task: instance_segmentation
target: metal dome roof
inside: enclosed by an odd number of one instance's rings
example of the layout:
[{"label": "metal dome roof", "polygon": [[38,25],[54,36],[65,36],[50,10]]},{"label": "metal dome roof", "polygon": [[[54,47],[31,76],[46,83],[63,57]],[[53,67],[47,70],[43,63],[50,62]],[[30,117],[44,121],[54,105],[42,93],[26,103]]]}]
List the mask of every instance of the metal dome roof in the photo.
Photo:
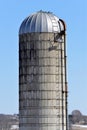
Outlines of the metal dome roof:
[{"label": "metal dome roof", "polygon": [[49,12],[40,11],[38,12],[37,12],[33,14],[32,14],[25,19],[22,23],[19,30],[19,34],[22,34],[34,32],[56,32],[60,33],[61,31],[65,31],[65,25],[64,21],[55,16],[53,13]]}]

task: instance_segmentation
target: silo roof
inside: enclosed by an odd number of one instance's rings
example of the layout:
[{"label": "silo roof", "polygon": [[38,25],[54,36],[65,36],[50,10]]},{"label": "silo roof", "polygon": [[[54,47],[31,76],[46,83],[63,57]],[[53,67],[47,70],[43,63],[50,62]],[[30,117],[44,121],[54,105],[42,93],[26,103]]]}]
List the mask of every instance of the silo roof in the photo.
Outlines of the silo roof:
[{"label": "silo roof", "polygon": [[63,20],[58,18],[58,17],[53,14],[54,13],[44,11],[40,10],[42,11],[39,11],[35,13],[32,14],[25,19],[22,23],[19,30],[19,34],[22,34],[36,32],[52,32],[57,33],[55,32],[60,33],[61,31],[65,31],[65,24]]}]

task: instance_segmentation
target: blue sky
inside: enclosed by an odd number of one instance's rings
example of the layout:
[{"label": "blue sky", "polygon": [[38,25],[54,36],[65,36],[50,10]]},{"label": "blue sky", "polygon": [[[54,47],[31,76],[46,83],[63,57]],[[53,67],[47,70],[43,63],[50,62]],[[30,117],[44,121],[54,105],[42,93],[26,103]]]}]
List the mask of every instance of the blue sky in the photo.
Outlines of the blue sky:
[{"label": "blue sky", "polygon": [[68,80],[68,92],[69,90],[68,97],[68,110],[71,114],[72,110],[79,109],[82,113],[87,115],[87,102],[86,104],[87,92],[87,0],[71,0],[73,1],[67,0],[16,0],[1,0],[0,3],[0,113],[11,114],[18,113],[18,35],[19,27],[23,19],[25,18],[32,13],[41,10],[49,11],[53,12],[56,16],[65,20],[67,27],[67,60]]}]

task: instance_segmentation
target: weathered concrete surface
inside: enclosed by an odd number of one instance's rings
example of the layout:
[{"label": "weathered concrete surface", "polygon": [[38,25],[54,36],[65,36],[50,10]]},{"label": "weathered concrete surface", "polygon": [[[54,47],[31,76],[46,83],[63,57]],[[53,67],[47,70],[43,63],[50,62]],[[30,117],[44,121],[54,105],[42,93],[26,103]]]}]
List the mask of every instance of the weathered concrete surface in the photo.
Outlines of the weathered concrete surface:
[{"label": "weathered concrete surface", "polygon": [[20,126],[20,130],[66,130],[67,124],[67,96],[66,75],[66,70],[65,47],[64,42],[62,43],[54,42],[54,34],[52,33],[31,33],[29,34],[20,35],[19,38],[19,106]]}]

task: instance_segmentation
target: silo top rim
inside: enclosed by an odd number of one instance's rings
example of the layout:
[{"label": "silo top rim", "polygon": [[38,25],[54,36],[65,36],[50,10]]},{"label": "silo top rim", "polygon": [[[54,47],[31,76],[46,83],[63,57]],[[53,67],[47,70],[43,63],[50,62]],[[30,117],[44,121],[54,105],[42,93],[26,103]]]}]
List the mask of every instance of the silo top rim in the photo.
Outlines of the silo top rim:
[{"label": "silo top rim", "polygon": [[65,22],[61,19],[60,19],[51,12],[48,12],[40,10],[40,11],[34,13],[30,15],[25,19],[24,20],[21,25],[19,31],[20,36],[22,34],[36,32],[46,32],[61,33],[59,32],[64,31],[66,30],[65,26]]}]

